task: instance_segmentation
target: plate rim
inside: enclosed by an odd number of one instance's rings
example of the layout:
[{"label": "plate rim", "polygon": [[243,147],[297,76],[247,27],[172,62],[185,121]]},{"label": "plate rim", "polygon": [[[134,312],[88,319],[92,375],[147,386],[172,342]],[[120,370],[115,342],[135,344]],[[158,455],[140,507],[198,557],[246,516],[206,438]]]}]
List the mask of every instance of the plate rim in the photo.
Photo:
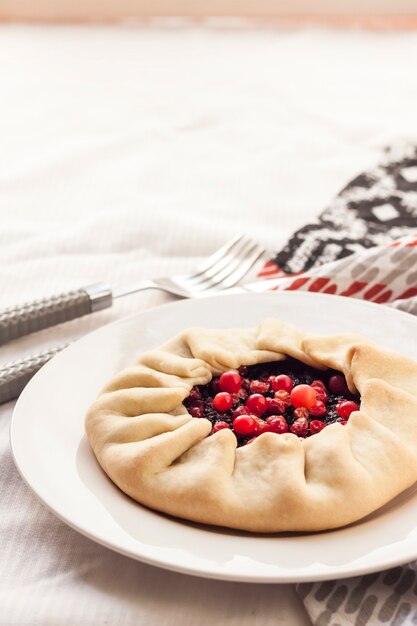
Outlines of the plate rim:
[{"label": "plate rim", "polygon": [[[363,564],[349,569],[349,573],[326,565],[320,565],[326,571],[306,573],[301,576],[297,573],[292,575],[288,569],[288,574],[271,574],[253,576],[242,574],[214,571],[200,566],[180,565],[176,562],[168,561],[161,556],[150,557],[146,555],[140,555],[133,551],[122,547],[108,539],[104,538],[100,533],[93,534],[81,524],[69,519],[54,508],[52,504],[37,491],[21,466],[13,441],[17,413],[23,398],[30,392],[40,372],[50,367],[52,363],[73,346],[83,342],[87,338],[105,332],[110,328],[120,326],[144,315],[167,308],[175,308],[191,302],[186,299],[153,306],[112,321],[89,332],[72,342],[50,360],[33,376],[20,395],[14,407],[9,429],[9,442],[13,460],[19,474],[32,493],[55,517],[82,535],[104,547],[129,558],[169,571],[204,578],[233,582],[269,584],[289,584],[341,579],[373,573],[396,567],[417,559],[417,543],[414,553],[410,553],[406,558],[402,556],[385,559],[383,565],[376,563],[372,565]],[[288,297],[307,295],[306,292],[291,291],[256,293],[246,291],[242,293],[211,294],[206,297],[224,299],[250,295],[256,298],[267,296],[276,298],[281,296]],[[308,292],[308,297],[325,300],[332,299],[353,301],[357,305],[374,310],[382,305],[358,299],[334,295]],[[417,326],[417,318],[411,314],[389,306],[392,314],[401,316],[409,322],[413,320]],[[196,524],[198,528],[205,530],[205,525]],[[153,510],[138,503],[147,510]]]}]

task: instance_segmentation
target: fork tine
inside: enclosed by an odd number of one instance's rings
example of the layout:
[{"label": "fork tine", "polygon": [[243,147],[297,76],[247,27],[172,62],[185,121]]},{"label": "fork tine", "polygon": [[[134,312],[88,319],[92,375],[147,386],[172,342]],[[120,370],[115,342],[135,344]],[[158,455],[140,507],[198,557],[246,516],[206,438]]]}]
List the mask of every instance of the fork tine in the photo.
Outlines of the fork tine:
[{"label": "fork tine", "polygon": [[261,256],[265,253],[265,249],[261,246],[257,246],[249,256],[239,266],[235,272],[233,272],[223,279],[218,285],[219,288],[228,288],[233,286],[237,284],[246,274]]},{"label": "fork tine", "polygon": [[[170,293],[184,297],[191,297],[200,291],[200,284],[203,283],[201,289],[209,289],[210,285],[207,282],[211,275],[215,275],[222,271],[223,278],[236,268],[236,264],[229,266],[236,259],[243,261],[247,254],[248,248],[252,248],[256,244],[244,234],[238,234],[204,262],[200,264],[196,273],[192,274],[185,274],[159,278],[138,283],[125,288],[121,288],[113,290],[113,297],[114,299],[132,294],[142,290],[151,288],[164,290]],[[214,286],[219,281],[214,281]]]},{"label": "fork tine", "polygon": [[236,269],[257,244],[250,240],[248,242],[232,255],[231,254],[220,264],[205,273],[205,275],[201,277],[200,286],[204,287],[201,283],[211,282],[217,284]]},{"label": "fork tine", "polygon": [[204,289],[215,287],[222,288],[235,285],[241,277],[243,277],[256,261],[263,253],[264,249],[257,244],[253,244],[240,258],[236,258],[227,268],[210,279],[209,284],[205,283]]},{"label": "fork tine", "polygon": [[228,254],[231,249],[243,239],[245,238],[245,233],[239,233],[214,253],[211,255],[197,266],[197,272],[188,278],[193,278],[204,272],[205,272],[218,262],[220,260]]},{"label": "fork tine", "polygon": [[194,289],[201,291],[216,287],[221,289],[235,285],[249,270],[261,255],[265,252],[264,248],[257,244],[252,243],[242,254],[238,255],[224,268],[213,276],[207,276],[205,280],[194,286]]},{"label": "fork tine", "polygon": [[198,288],[199,285],[209,279],[214,278],[215,275],[230,267],[234,263],[239,262],[256,243],[247,236],[243,236],[227,253],[210,266],[208,266],[206,270],[192,276],[187,276],[186,279],[189,284],[190,288]]}]

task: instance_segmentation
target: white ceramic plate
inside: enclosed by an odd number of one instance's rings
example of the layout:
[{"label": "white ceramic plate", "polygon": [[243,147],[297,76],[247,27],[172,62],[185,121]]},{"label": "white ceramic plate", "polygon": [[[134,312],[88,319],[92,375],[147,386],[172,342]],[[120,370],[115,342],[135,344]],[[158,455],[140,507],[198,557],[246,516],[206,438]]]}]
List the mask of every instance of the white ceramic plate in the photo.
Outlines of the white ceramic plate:
[{"label": "white ceramic plate", "polygon": [[267,316],[276,316],[309,331],[328,333],[341,332],[359,333],[379,342],[382,346],[416,357],[417,319],[387,307],[334,296],[286,292],[274,294],[227,295],[200,300],[176,302],[114,323],[100,329],[73,344],[47,364],[31,381],[17,403],[11,426],[11,442],[15,461],[25,481],[48,507],[65,522],[88,537],[112,549],[136,559],[168,569],[206,577],[249,582],[290,582],[337,578],[379,570],[417,558],[417,486],[410,489],[383,508],[360,522],[339,530],[317,534],[253,535],[192,524],[156,513],[141,506],[123,494],[102,472],[91,451],[84,435],[83,418],[88,407],[110,376],[130,363],[140,352],[152,348],[188,326],[226,327],[254,325]]}]

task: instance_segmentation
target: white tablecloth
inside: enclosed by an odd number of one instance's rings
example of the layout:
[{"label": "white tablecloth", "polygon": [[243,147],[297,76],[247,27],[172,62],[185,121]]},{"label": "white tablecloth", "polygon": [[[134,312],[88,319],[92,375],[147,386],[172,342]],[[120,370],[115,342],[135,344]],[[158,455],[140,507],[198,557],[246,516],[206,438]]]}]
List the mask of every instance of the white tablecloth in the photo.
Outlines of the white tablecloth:
[{"label": "white tablecloth", "polygon": [[[293,229],[312,219],[353,175],[376,162],[385,143],[417,137],[417,32],[298,31],[210,27],[0,27],[0,33],[0,289],[2,305],[106,279],[115,286],[188,268],[238,231],[246,231],[270,248],[279,247]],[[202,580],[163,571],[114,554],[77,534],[55,518],[33,496],[19,478],[9,452],[8,431],[13,405],[0,408],[0,626],[118,625],[210,626],[214,623],[241,626],[288,624],[304,626],[310,623],[292,586],[245,585]],[[151,291],[118,302],[113,309],[1,348],[2,362],[80,336],[99,325],[169,299]]]}]

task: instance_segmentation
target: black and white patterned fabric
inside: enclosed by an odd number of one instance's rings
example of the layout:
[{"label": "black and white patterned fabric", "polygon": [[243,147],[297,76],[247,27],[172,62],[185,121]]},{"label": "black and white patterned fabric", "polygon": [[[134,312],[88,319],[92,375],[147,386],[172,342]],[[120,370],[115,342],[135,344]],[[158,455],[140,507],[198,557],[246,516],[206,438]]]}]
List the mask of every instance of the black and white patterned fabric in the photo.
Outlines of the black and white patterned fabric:
[{"label": "black and white patterned fabric", "polygon": [[297,274],[342,258],[361,250],[388,243],[391,241],[417,232],[417,146],[387,149],[384,159],[378,166],[357,176],[342,190],[332,203],[320,216],[317,222],[306,225],[294,234],[283,249],[272,260],[287,274]]},{"label": "black and white patterned fabric", "polygon": [[308,583],[298,585],[297,590],[305,605],[314,626],[411,626],[417,624],[417,576],[414,563],[406,566],[393,568],[384,572],[350,579],[342,581],[328,581],[314,584]]}]

